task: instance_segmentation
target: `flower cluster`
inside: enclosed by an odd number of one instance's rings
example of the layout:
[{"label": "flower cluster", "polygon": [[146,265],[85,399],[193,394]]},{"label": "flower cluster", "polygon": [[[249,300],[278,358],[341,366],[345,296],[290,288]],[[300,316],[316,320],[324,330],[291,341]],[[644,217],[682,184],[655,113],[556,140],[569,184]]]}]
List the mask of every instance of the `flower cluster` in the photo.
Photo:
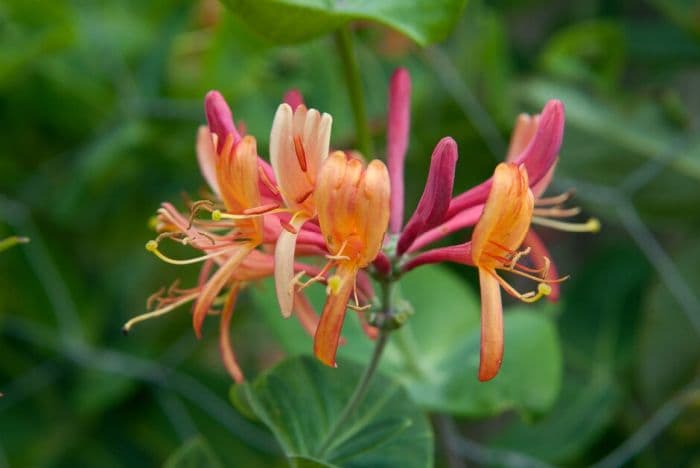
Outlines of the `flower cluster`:
[{"label": "flower cluster", "polygon": [[[534,224],[571,231],[597,231],[596,219],[579,225],[561,220],[578,214],[578,208],[563,208],[571,193],[550,197],[542,197],[552,177],[563,135],[564,111],[561,102],[549,101],[539,116],[519,116],[505,162],[498,165],[492,178],[453,198],[457,145],[450,137],[440,140],[433,153],[425,189],[414,213],[403,223],[403,168],[409,140],[411,83],[407,71],[398,69],[390,81],[387,130],[387,165],[378,159],[367,163],[357,151],[330,151],[331,115],[307,108],[298,92],[289,92],[274,116],[270,135],[269,164],[259,157],[256,139],[235,125],[230,109],[220,94],[213,90],[204,99],[208,125],[198,130],[196,149],[200,169],[212,192],[205,199],[190,202],[185,213],[164,202],[157,214],[157,238],[147,243],[146,248],[164,261],[174,264],[202,263],[198,284],[185,290],[176,284],[149,297],[147,305],[150,311],[127,322],[125,332],[140,321],[168,313],[183,304],[193,302],[193,327],[198,338],[206,315],[220,314],[220,346],[223,363],[235,382],[244,380],[230,342],[229,326],[237,295],[247,283],[274,275],[276,293],[282,317],[294,316],[314,339],[314,354],[324,363],[333,367],[347,309],[357,311],[368,337],[375,338],[379,329],[389,326],[386,321],[369,323],[367,311],[376,303],[372,279],[385,284],[424,264],[449,261],[478,267],[482,301],[482,338],[479,380],[489,380],[498,373],[503,354],[503,330],[500,288],[521,301],[532,302],[546,296],[556,300],[561,280],[542,241],[530,227]],[[202,252],[196,259],[176,260],[161,252],[160,243],[169,238]],[[325,284],[327,299],[319,318],[305,295],[305,288],[314,283]],[[461,244],[435,248],[430,246],[456,231],[472,228],[471,240]],[[521,293],[500,275],[504,270],[537,283],[533,291]],[[393,313],[383,305],[384,318]]]}]

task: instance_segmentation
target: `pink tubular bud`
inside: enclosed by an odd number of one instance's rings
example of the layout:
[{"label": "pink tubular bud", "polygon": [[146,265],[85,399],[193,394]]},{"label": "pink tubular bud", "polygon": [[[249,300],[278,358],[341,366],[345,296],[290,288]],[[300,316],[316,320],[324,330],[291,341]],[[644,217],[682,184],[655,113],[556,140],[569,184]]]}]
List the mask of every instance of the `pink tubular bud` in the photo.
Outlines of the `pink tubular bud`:
[{"label": "pink tubular bud", "polygon": [[387,164],[390,176],[391,191],[390,210],[390,232],[395,233],[400,232],[403,221],[404,183],[404,167],[410,127],[410,110],[411,82],[410,77],[406,69],[400,68],[393,73],[390,83],[388,105],[387,140]]},{"label": "pink tubular bud", "polygon": [[217,135],[217,152],[220,152],[226,139],[229,134],[233,134],[233,141],[234,145],[240,141],[241,137],[234,124],[232,113],[223,96],[217,91],[213,90],[208,92],[205,98],[205,112],[209,128],[211,132]]},{"label": "pink tubular bud", "polygon": [[[517,165],[524,164],[528,174],[530,186],[534,186],[545,177],[556,162],[563,138],[565,118],[563,103],[557,100],[550,100],[544,107],[539,119],[537,131],[525,149],[511,161]],[[462,211],[476,205],[484,203],[490,191],[492,179],[490,179],[455,197],[450,204],[446,217],[450,218]]]},{"label": "pink tubular bud", "polygon": [[300,105],[304,105],[304,100],[302,95],[298,89],[291,89],[284,94],[283,102],[287,104],[294,110]]},{"label": "pink tubular bud", "polygon": [[530,143],[513,162],[517,164],[524,164],[528,174],[530,186],[536,185],[550,170],[556,162],[563,139],[565,116],[563,103],[558,100],[549,100],[545,106],[540,116],[537,130]]},{"label": "pink tubular bud", "polygon": [[397,253],[402,254],[409,248],[417,236],[434,227],[443,221],[448,209],[452,195],[455,173],[455,168],[458,156],[457,145],[451,137],[444,137],[436,146],[433,152],[428,176],[423,194],[414,213],[408,222],[399,240],[397,247]]}]

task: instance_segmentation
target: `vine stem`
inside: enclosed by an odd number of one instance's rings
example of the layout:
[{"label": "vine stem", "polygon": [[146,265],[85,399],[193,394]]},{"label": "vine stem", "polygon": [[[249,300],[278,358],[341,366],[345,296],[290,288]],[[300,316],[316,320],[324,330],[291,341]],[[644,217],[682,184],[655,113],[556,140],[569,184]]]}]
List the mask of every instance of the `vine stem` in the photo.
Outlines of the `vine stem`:
[{"label": "vine stem", "polygon": [[377,339],[371,359],[361,378],[341,414],[329,430],[322,442],[318,451],[318,457],[323,460],[325,456],[344,425],[348,421],[364,398],[378,366],[389,335],[387,331],[382,330]]},{"label": "vine stem", "polygon": [[359,69],[354,50],[352,33],[347,25],[338,30],[335,35],[336,43],[341,60],[348,90],[354,119],[356,133],[357,145],[360,152],[367,157],[371,157],[372,145],[369,130],[367,114]]}]

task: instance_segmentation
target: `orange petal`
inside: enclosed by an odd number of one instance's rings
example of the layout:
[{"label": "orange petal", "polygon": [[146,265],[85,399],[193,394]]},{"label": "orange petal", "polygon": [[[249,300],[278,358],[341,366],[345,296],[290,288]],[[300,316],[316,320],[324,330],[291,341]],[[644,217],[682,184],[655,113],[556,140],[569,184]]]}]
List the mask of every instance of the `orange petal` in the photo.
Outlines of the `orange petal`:
[{"label": "orange petal", "polygon": [[232,254],[208,281],[201,293],[195,305],[193,313],[193,327],[197,338],[201,338],[201,327],[208,311],[221,290],[230,279],[234,271],[249,252],[251,248],[249,245],[243,245],[233,251]]},{"label": "orange petal", "polygon": [[314,353],[321,362],[332,367],[337,367],[335,359],[341,332],[347,308],[347,303],[353,290],[354,278],[358,271],[353,267],[348,267],[344,268],[341,266],[336,273],[339,277],[340,281],[336,290],[330,292],[323,310],[320,322],[316,331],[314,343]]},{"label": "orange petal", "polygon": [[[493,249],[492,244],[496,243],[510,250],[515,250],[520,246],[530,226],[534,204],[533,195],[528,185],[528,175],[523,165],[519,167],[511,163],[500,163],[495,169],[492,186],[480,218],[475,227],[472,234],[472,258],[476,265],[484,266],[496,263],[488,253]],[[502,249],[499,254],[503,254]]]},{"label": "orange petal", "polygon": [[479,275],[481,298],[481,331],[480,362],[478,376],[479,381],[487,381],[495,377],[499,371],[503,357],[503,322],[501,297],[499,283],[489,271],[479,268]]},{"label": "orange petal", "polygon": [[243,383],[244,377],[235,357],[230,338],[229,330],[230,322],[233,312],[236,299],[240,288],[237,283],[230,290],[221,314],[220,325],[220,337],[219,344],[220,352],[224,366],[236,383]]},{"label": "orange petal", "polygon": [[300,228],[308,219],[308,217],[298,216],[290,222],[294,232],[282,229],[277,241],[274,254],[275,273],[275,288],[282,315],[286,318],[291,316],[294,304],[294,289],[292,283],[294,276],[294,259],[296,242]]}]

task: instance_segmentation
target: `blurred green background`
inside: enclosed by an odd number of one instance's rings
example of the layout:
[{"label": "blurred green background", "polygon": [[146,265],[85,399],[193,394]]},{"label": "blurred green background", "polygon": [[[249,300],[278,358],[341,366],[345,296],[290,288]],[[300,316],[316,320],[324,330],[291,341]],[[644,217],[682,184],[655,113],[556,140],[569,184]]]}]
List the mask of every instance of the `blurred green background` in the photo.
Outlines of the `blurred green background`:
[{"label": "blurred green background", "polygon": [[[136,329],[127,339],[119,331],[124,321],[143,311],[146,297],[177,277],[193,282],[197,269],[174,269],[155,260],[142,247],[153,236],[147,224],[161,200],[181,201],[184,191],[195,195],[203,185],[194,156],[195,127],[203,122],[202,98],[208,89],[220,89],[265,154],[273,112],[287,88],[299,88],[310,105],[334,114],[333,142],[336,147],[353,146],[352,117],[334,42],[329,36],[299,46],[273,47],[213,0],[92,1],[3,0],[0,9],[0,236],[24,235],[32,242],[0,253],[0,437],[0,466],[157,466],[186,441],[201,433],[226,466],[286,465],[265,430],[240,416],[226,400],[230,382],[219,361],[214,325],[209,324],[202,342],[195,341],[186,309]],[[438,466],[559,464],[584,467],[630,444],[633,466],[700,466],[700,396],[696,390],[700,359],[700,234],[700,4],[691,0],[538,1],[472,0],[446,42],[422,50],[395,32],[372,24],[355,24],[357,49],[378,156],[383,156],[387,82],[395,66],[407,66],[413,78],[413,120],[407,170],[407,204],[414,207],[423,187],[431,149],[442,136],[454,136],[460,148],[456,189],[461,191],[488,176],[503,154],[517,112],[536,112],[549,97],[564,100],[567,112],[566,132],[555,184],[557,190],[577,189],[577,202],[603,222],[603,231],[596,236],[542,231],[562,272],[571,274],[555,313],[564,356],[564,376],[558,401],[547,414],[523,418],[513,412],[485,420],[435,418]],[[254,373],[281,359],[282,348],[257,315],[253,300],[241,300],[231,334],[244,367]],[[474,284],[474,271],[451,267],[465,282]]]}]

